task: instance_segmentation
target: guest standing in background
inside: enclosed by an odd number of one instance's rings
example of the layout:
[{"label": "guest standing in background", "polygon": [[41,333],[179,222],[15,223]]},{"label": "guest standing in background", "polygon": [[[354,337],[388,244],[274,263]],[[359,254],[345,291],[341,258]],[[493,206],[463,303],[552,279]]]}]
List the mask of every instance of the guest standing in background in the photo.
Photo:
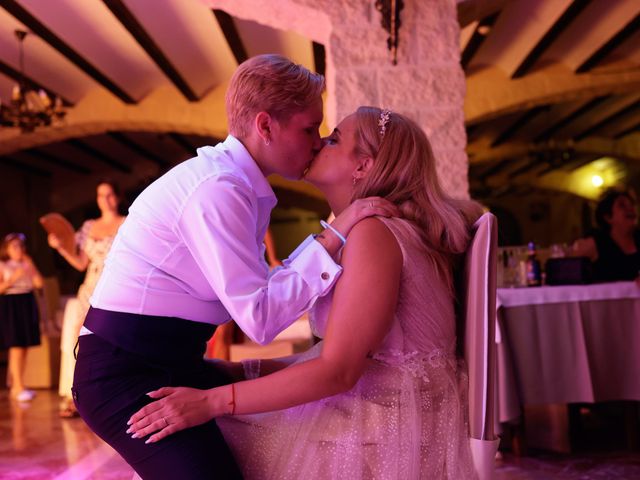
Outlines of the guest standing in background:
[{"label": "guest standing in background", "polygon": [[121,197],[119,188],[113,181],[105,179],[99,182],[97,188],[97,204],[101,214],[100,218],[87,220],[76,234],[76,251],[69,252],[62,246],[59,238],[52,234],[48,236],[49,245],[56,250],[72,266],[78,270],[87,272],[85,278],[78,291],[77,296],[79,307],[76,315],[66,317],[62,327],[61,344],[61,366],[59,386],[59,393],[62,398],[59,412],[61,417],[66,418],[77,416],[77,412],[71,392],[75,362],[73,351],[83,322],[89,307],[89,301],[99,277],[102,271],[105,259],[117,232],[125,217],[119,214],[119,205]]},{"label": "guest standing in background", "polygon": [[596,208],[596,221],[599,227],[590,236],[576,241],[573,247],[573,256],[588,256],[593,263],[595,280],[601,282],[608,282],[638,280],[640,271],[640,229],[638,229],[638,216],[636,198],[630,191],[617,189],[609,189],[602,196]]},{"label": "guest standing in background", "polygon": [[26,389],[23,381],[28,348],[40,344],[39,314],[38,307],[34,293],[34,288],[41,289],[43,284],[41,275],[26,251],[25,236],[19,232],[6,235],[0,248],[0,348],[9,349],[8,370],[8,381],[10,388],[10,396],[21,402],[32,400],[35,395],[33,391]]}]

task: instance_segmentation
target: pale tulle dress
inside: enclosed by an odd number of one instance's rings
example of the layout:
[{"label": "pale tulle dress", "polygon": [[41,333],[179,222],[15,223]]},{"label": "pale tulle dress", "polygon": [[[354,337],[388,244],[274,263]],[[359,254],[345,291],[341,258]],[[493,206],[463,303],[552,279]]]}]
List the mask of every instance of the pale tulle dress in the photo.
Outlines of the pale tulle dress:
[{"label": "pale tulle dress", "polygon": [[[284,410],[261,414],[219,418],[218,423],[246,479],[476,479],[470,452],[467,419],[466,374],[455,354],[455,323],[453,299],[437,276],[414,227],[406,220],[382,219],[398,240],[404,257],[399,297],[394,323],[382,344],[375,352],[356,386],[347,392]],[[310,317],[314,334],[322,338],[326,328],[331,295],[318,300]],[[321,343],[301,355],[296,362],[302,362],[319,354]]]},{"label": "pale tulle dress", "polygon": [[104,267],[104,262],[113,242],[115,236],[107,236],[97,239],[89,235],[95,220],[91,219],[84,222],[81,228],[76,232],[75,239],[76,246],[87,255],[89,261],[84,279],[77,292],[77,302],[75,306],[75,310],[65,315],[61,336],[61,364],[59,384],[59,396],[71,398],[71,390],[75,365],[75,358],[73,352],[83,323],[90,306],[89,301]]}]

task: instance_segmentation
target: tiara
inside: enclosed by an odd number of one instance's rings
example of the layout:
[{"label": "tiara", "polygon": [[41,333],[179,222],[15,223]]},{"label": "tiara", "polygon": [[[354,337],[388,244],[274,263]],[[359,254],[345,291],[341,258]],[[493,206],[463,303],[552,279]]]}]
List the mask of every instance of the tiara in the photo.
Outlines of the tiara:
[{"label": "tiara", "polygon": [[391,111],[387,109],[383,109],[380,113],[378,121],[379,131],[381,138],[384,138],[386,132],[386,128],[388,123],[390,119]]}]

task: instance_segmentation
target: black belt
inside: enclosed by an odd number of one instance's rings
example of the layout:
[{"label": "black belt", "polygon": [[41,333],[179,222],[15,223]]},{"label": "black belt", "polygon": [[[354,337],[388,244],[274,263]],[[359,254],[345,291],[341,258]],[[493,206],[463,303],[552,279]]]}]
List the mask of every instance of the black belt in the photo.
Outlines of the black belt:
[{"label": "black belt", "polygon": [[104,310],[90,307],[84,322],[86,328],[106,341],[128,352],[160,364],[177,367],[182,367],[201,361],[206,351],[206,344],[215,331],[217,326],[173,317],[155,316]]}]

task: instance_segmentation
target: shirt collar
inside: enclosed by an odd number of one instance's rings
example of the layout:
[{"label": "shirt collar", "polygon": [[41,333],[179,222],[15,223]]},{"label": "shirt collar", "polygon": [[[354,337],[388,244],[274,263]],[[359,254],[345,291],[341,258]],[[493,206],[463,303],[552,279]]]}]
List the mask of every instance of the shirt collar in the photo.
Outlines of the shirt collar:
[{"label": "shirt collar", "polygon": [[245,174],[256,194],[260,198],[266,197],[276,199],[275,195],[272,188],[253,158],[242,142],[232,135],[228,135],[223,143],[225,147],[231,154],[235,165]]}]

